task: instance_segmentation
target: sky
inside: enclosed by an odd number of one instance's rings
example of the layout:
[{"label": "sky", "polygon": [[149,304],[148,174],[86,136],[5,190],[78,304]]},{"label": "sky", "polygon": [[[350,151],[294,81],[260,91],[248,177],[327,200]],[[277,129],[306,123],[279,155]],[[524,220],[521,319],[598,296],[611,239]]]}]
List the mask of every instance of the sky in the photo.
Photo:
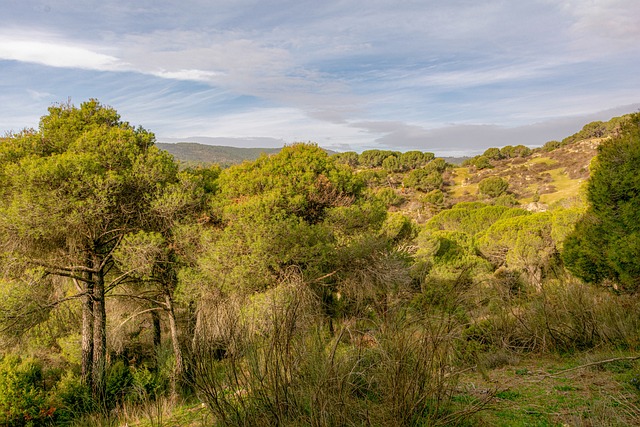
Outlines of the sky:
[{"label": "sky", "polygon": [[3,0],[0,30],[0,134],[36,126],[51,104],[69,101],[77,105],[93,97],[117,110],[124,120],[152,131],[161,142],[193,141],[218,145],[276,147],[299,141],[311,141],[334,151],[377,149],[432,151],[439,155],[473,155],[489,147],[522,144],[536,146],[570,135],[592,120],[602,120],[640,110],[640,1],[634,0],[96,0]]}]

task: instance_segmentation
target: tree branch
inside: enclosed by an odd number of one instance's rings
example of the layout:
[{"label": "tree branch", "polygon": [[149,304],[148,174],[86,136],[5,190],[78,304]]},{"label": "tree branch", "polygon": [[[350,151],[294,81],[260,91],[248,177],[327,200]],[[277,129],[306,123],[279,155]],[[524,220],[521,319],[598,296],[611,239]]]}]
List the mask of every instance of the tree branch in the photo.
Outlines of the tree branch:
[{"label": "tree branch", "polygon": [[544,378],[556,377],[572,371],[589,367],[602,365],[608,363],[620,361],[632,361],[640,359],[640,356],[631,356],[627,357],[621,357],[608,359],[589,363],[578,366],[571,368],[565,369],[552,374],[547,374],[543,375],[543,379]]}]

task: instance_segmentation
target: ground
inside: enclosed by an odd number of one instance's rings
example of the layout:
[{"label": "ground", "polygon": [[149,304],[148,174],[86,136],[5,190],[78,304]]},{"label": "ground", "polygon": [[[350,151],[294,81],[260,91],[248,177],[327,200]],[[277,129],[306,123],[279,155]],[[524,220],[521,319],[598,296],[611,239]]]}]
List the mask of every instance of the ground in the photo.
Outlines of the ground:
[{"label": "ground", "polygon": [[[495,394],[494,400],[471,420],[471,425],[492,426],[619,426],[640,425],[640,393],[637,386],[640,370],[639,360],[630,360],[636,355],[623,353],[613,354],[582,353],[575,356],[547,355],[541,356],[531,355],[521,359],[512,357],[509,364],[495,369],[469,372],[463,375],[460,386],[462,391],[455,399],[465,400],[480,399],[488,394]],[[619,359],[612,362],[600,364],[600,360]]]}]

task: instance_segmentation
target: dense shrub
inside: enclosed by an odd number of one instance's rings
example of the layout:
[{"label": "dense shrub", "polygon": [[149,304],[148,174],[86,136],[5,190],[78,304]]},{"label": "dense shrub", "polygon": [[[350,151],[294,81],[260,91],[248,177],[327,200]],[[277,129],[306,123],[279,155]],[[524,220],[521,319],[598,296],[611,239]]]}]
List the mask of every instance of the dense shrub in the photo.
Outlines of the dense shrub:
[{"label": "dense shrub", "polygon": [[444,183],[441,173],[437,171],[432,171],[425,167],[425,168],[413,170],[404,178],[404,185],[409,188],[413,188],[420,191],[427,193],[441,188]]},{"label": "dense shrub", "polygon": [[508,182],[502,178],[496,176],[492,176],[481,180],[478,187],[481,194],[494,198],[498,197],[504,194],[507,190],[509,186]]},{"label": "dense shrub", "polygon": [[56,409],[50,405],[44,387],[42,365],[31,358],[22,359],[16,356],[6,355],[0,363],[0,424],[9,427],[36,426],[44,425],[51,420]]}]

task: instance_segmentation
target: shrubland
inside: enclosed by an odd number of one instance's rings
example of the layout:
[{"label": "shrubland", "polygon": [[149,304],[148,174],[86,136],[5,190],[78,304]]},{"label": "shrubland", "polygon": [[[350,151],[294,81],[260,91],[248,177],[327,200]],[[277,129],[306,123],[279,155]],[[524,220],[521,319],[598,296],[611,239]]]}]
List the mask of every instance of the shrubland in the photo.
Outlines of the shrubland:
[{"label": "shrubland", "polygon": [[[72,425],[465,425],[501,423],[495,408],[520,393],[488,380],[507,366],[526,374],[519,361],[555,358],[569,360],[598,351],[626,355],[607,359],[626,363],[616,397],[627,409],[612,421],[621,425],[640,418],[635,356],[639,344],[636,249],[638,114],[585,128],[578,137],[537,151],[519,145],[492,149],[458,168],[428,153],[373,150],[330,155],[313,144],[293,144],[274,154],[222,169],[217,166],[182,166],[155,146],[153,134],[124,122],[114,110],[94,100],[76,106],[65,104],[52,106],[36,128],[9,135],[0,142],[0,268],[0,423],[7,426]],[[572,185],[584,176],[577,158],[587,159],[597,143],[580,138],[603,138],[584,200]],[[609,417],[613,397],[600,413],[584,415],[585,424]],[[570,420],[548,413],[542,420],[550,425]],[[520,167],[539,179],[517,180]],[[564,182],[550,174],[561,168],[567,174]],[[538,185],[548,180],[562,189]],[[477,381],[490,382],[480,393]]]}]

